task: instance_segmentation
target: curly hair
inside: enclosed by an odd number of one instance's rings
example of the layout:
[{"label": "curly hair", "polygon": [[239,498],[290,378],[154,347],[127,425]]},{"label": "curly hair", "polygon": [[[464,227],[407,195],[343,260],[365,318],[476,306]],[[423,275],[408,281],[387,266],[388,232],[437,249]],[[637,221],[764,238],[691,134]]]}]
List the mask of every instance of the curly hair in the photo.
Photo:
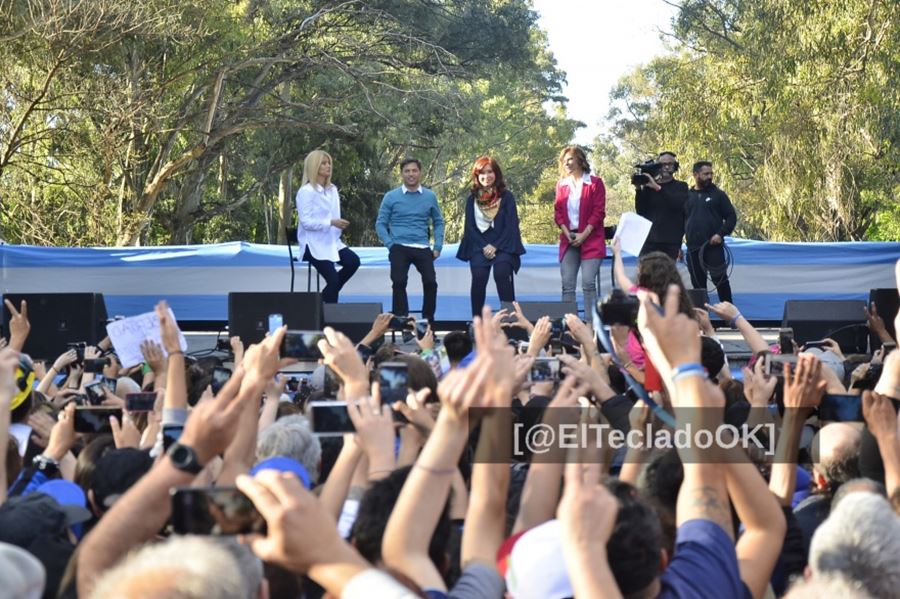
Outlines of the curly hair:
[{"label": "curly hair", "polygon": [[685,289],[681,276],[673,259],[665,253],[656,251],[649,253],[641,257],[638,263],[637,279],[637,286],[653,291],[663,302],[670,285],[675,284],[680,288],[679,300],[679,311],[694,319],[693,305]]}]

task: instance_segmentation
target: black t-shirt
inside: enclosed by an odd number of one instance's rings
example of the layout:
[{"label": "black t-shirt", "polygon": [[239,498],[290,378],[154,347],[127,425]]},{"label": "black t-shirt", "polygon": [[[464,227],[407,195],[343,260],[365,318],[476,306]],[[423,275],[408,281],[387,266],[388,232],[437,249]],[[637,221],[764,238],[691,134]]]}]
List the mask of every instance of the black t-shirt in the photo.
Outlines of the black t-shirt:
[{"label": "black t-shirt", "polygon": [[685,205],[688,199],[688,185],[683,181],[673,180],[666,183],[660,184],[661,190],[657,191],[645,186],[636,192],[635,201],[635,209],[637,213],[653,223],[646,242],[650,243],[681,244],[684,233],[684,213]]}]

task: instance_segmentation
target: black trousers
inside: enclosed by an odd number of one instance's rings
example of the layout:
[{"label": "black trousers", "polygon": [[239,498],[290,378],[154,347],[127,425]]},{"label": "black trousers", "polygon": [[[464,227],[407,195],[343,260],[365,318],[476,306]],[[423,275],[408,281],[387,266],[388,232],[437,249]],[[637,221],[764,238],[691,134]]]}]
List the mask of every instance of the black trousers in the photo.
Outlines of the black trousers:
[{"label": "black trousers", "polygon": [[515,301],[514,281],[514,256],[498,251],[494,259],[490,261],[480,253],[473,256],[470,260],[471,283],[470,296],[473,316],[480,316],[486,299],[486,287],[492,271],[500,302],[510,302]]},{"label": "black trousers", "polygon": [[[693,289],[706,289],[708,278],[712,280],[717,290],[719,301],[732,302],[732,292],[727,273],[727,267],[724,249],[724,245],[713,246],[708,244],[704,246],[695,248],[689,247],[687,264],[691,279]],[[700,262],[702,254],[703,263]]]},{"label": "black trousers", "polygon": [[436,308],[437,286],[433,251],[429,248],[415,248],[394,244],[389,250],[390,274],[392,285],[392,314],[404,316],[409,314],[408,296],[406,291],[410,264],[414,265],[422,277],[423,297],[422,315],[428,322],[433,322]]},{"label": "black trousers", "polygon": [[311,256],[308,245],[303,256],[303,261],[308,261],[326,281],[326,285],[321,294],[323,303],[337,303],[339,292],[347,281],[353,276],[360,266],[360,258],[348,246],[338,251],[341,270],[337,271],[334,262],[327,260],[320,260]]}]

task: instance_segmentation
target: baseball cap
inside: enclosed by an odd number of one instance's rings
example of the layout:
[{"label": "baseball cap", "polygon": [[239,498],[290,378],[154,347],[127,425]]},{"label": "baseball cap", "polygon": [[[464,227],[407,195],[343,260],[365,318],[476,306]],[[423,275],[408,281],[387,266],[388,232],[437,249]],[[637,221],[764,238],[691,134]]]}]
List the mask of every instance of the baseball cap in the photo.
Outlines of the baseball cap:
[{"label": "baseball cap", "polygon": [[265,470],[276,470],[282,472],[289,472],[293,473],[298,477],[305,488],[311,489],[311,481],[310,476],[305,467],[297,461],[291,458],[284,456],[273,456],[258,462],[250,471],[251,476],[255,475],[259,472]]},{"label": "baseball cap", "polygon": [[42,597],[45,586],[46,576],[44,567],[37,558],[25,550],[7,543],[0,543],[0,580],[2,580],[3,589],[2,594],[8,597],[15,597],[23,599],[38,599]]},{"label": "baseball cap", "polygon": [[9,498],[0,508],[0,542],[10,543],[22,547],[28,547],[34,538],[45,534],[54,535],[63,535],[68,527],[90,519],[91,515],[86,509],[72,509],[78,506],[63,506],[54,498],[42,492],[34,492],[26,496],[17,496]]},{"label": "baseball cap", "polygon": [[498,568],[504,576],[509,594],[515,599],[562,599],[574,596],[574,591],[570,582],[562,552],[561,533],[561,526],[558,520],[551,520],[516,536],[511,537],[502,545],[498,554]]},{"label": "baseball cap", "polygon": [[43,493],[55,499],[67,516],[68,521],[75,524],[89,520],[93,516],[87,508],[87,499],[81,487],[71,481],[56,479],[44,483],[37,487],[35,492]]},{"label": "baseball cap", "polygon": [[93,492],[96,505],[102,512],[108,510],[119,497],[127,492],[129,488],[148,472],[153,465],[153,461],[148,452],[134,448],[123,448],[107,451],[98,461],[91,479],[90,488]]},{"label": "baseball cap", "polygon": [[32,391],[35,381],[35,377],[32,360],[27,354],[20,354],[19,359],[19,363],[16,367],[14,380],[16,384],[15,394],[12,399],[10,405],[11,412],[17,408],[28,399]]}]

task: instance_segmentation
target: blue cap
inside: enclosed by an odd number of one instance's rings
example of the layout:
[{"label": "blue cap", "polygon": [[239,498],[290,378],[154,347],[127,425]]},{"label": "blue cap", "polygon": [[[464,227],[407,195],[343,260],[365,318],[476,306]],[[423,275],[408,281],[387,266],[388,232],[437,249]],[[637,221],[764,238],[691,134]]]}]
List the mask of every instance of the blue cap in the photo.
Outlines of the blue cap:
[{"label": "blue cap", "polygon": [[78,539],[82,538],[82,530],[81,523],[91,519],[92,514],[87,508],[87,498],[81,487],[71,481],[60,479],[55,479],[44,483],[37,487],[34,492],[46,494],[56,500],[66,515],[67,521]]},{"label": "blue cap", "polygon": [[282,472],[289,472],[295,474],[300,480],[306,489],[310,489],[312,487],[310,476],[305,467],[297,461],[291,458],[284,456],[274,456],[263,460],[254,465],[250,471],[250,475],[255,475],[259,472],[265,470],[276,470]]},{"label": "blue cap", "polygon": [[464,368],[468,366],[472,362],[473,362],[476,357],[476,350],[473,349],[470,353],[463,357],[458,366],[460,368]]}]

